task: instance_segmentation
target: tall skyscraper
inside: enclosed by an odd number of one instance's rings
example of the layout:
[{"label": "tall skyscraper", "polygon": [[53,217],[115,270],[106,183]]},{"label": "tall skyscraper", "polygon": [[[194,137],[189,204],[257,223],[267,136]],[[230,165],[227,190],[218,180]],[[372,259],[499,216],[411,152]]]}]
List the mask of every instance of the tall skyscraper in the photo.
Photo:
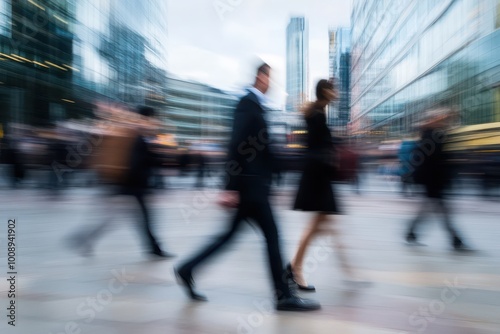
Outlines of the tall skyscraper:
[{"label": "tall skyscraper", "polygon": [[328,120],[331,125],[346,126],[350,116],[350,50],[351,46],[350,39],[350,29],[346,28],[337,28],[329,31],[329,74],[330,78],[334,78],[339,94],[339,100],[332,102],[329,107]]},{"label": "tall skyscraper", "polygon": [[287,27],[287,51],[286,86],[287,95],[286,111],[296,111],[308,100],[309,94],[309,67],[308,44],[308,30],[307,23],[304,17],[293,17]]},{"label": "tall skyscraper", "polygon": [[414,125],[420,121],[427,110],[442,106],[452,106],[460,111],[462,125],[467,125],[500,121],[500,78],[497,73],[500,66],[500,53],[498,49],[500,38],[500,2],[496,0],[396,1],[377,1],[355,0],[352,13],[351,122],[354,134],[361,136],[368,135],[399,138],[409,133]]}]

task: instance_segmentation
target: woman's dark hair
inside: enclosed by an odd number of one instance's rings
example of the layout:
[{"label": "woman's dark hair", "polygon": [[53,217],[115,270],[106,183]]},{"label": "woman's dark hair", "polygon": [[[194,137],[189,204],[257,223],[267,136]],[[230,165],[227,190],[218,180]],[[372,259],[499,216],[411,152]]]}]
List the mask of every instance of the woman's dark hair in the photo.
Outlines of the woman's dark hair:
[{"label": "woman's dark hair", "polygon": [[327,100],[327,99],[324,94],[324,89],[334,89],[334,86],[332,81],[330,80],[322,79],[317,83],[316,90],[316,96],[318,100]]},{"label": "woman's dark hair", "polygon": [[154,108],[147,106],[140,106],[136,109],[138,109],[138,113],[143,116],[149,117],[153,117],[155,116],[155,112]]},{"label": "woman's dark hair", "polygon": [[270,67],[267,63],[263,63],[258,67],[257,72],[257,76],[260,72],[261,73],[268,75],[269,75]]}]

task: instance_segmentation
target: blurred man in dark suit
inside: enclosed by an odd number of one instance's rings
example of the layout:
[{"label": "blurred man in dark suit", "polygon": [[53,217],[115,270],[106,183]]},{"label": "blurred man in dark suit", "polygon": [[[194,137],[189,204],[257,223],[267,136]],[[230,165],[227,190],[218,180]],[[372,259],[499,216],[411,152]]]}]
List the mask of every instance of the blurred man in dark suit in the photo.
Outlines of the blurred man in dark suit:
[{"label": "blurred man in dark suit", "polygon": [[178,267],[176,271],[178,277],[186,287],[191,298],[195,300],[207,300],[204,296],[197,293],[194,289],[193,271],[232,239],[243,221],[249,219],[255,222],[262,231],[266,239],[267,247],[267,253],[275,291],[276,305],[277,310],[302,311],[319,309],[320,305],[313,301],[296,297],[290,290],[281,255],[278,233],[269,201],[270,185],[272,180],[273,162],[273,155],[271,151],[263,105],[270,81],[270,65],[264,64],[258,68],[254,86],[249,89],[249,93],[241,99],[234,113],[233,129],[229,147],[228,158],[226,169],[229,178],[226,190],[236,192],[240,198],[236,213],[227,229],[215,241],[204,248],[195,256]]}]

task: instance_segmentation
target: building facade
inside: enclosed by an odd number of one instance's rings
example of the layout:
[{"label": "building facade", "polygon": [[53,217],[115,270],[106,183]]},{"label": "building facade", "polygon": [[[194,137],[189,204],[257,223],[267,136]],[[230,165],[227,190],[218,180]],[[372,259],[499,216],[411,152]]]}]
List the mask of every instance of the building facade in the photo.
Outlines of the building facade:
[{"label": "building facade", "polygon": [[297,111],[304,103],[308,101],[309,96],[309,74],[308,29],[307,23],[304,17],[293,17],[290,21],[287,27],[286,58],[286,89],[287,95],[286,110],[292,112]]},{"label": "building facade", "polygon": [[227,93],[204,84],[172,78],[169,78],[165,90],[167,105],[160,115],[161,119],[167,126],[169,132],[175,135],[176,141],[181,147],[189,147],[195,144],[205,143],[224,144],[228,142],[232,125],[233,113],[239,99],[238,95]]},{"label": "building facade", "polygon": [[342,28],[332,29],[329,32],[329,75],[334,81],[339,93],[339,100],[332,102],[329,106],[328,119],[329,125],[345,128],[350,118],[350,52],[351,48],[350,37],[350,29],[340,27]]},{"label": "building facade", "polygon": [[500,121],[500,11],[500,0],[445,0],[441,1],[427,0],[387,0],[379,1],[355,0],[351,19],[352,39],[351,82],[351,130],[354,135],[379,134],[386,138],[405,136],[422,117],[426,110],[442,106],[452,106],[460,111],[460,122],[465,125]]},{"label": "building facade", "polygon": [[62,119],[92,117],[92,111],[96,102],[106,100],[115,101],[130,105],[149,104],[158,107],[165,106],[162,90],[166,76],[165,38],[166,34],[166,3],[161,0],[132,1],[109,0],[0,0],[0,116],[0,124],[23,123],[38,125],[50,125]]}]

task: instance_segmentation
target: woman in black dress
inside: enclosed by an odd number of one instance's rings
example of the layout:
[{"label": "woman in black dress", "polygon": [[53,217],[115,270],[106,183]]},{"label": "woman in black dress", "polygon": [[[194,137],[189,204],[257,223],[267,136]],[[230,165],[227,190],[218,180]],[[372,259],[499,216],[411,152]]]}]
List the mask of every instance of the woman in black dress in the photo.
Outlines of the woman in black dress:
[{"label": "woman in black dress", "polygon": [[335,244],[343,269],[350,274],[350,269],[343,255],[342,248],[338,235],[333,228],[333,222],[330,216],[340,213],[337,201],[331,185],[333,164],[332,153],[333,144],[331,134],[326,124],[325,107],[338,96],[332,82],[323,79],[318,82],[316,89],[317,100],[305,109],[304,114],[307,125],[307,149],[305,165],[294,206],[294,210],[310,211],[315,213],[302,237],[297,251],[292,261],[288,266],[289,274],[300,289],[311,291],[315,290],[314,286],[308,285],[303,276],[302,267],[305,254],[313,238],[321,232],[326,231],[336,238]]}]

